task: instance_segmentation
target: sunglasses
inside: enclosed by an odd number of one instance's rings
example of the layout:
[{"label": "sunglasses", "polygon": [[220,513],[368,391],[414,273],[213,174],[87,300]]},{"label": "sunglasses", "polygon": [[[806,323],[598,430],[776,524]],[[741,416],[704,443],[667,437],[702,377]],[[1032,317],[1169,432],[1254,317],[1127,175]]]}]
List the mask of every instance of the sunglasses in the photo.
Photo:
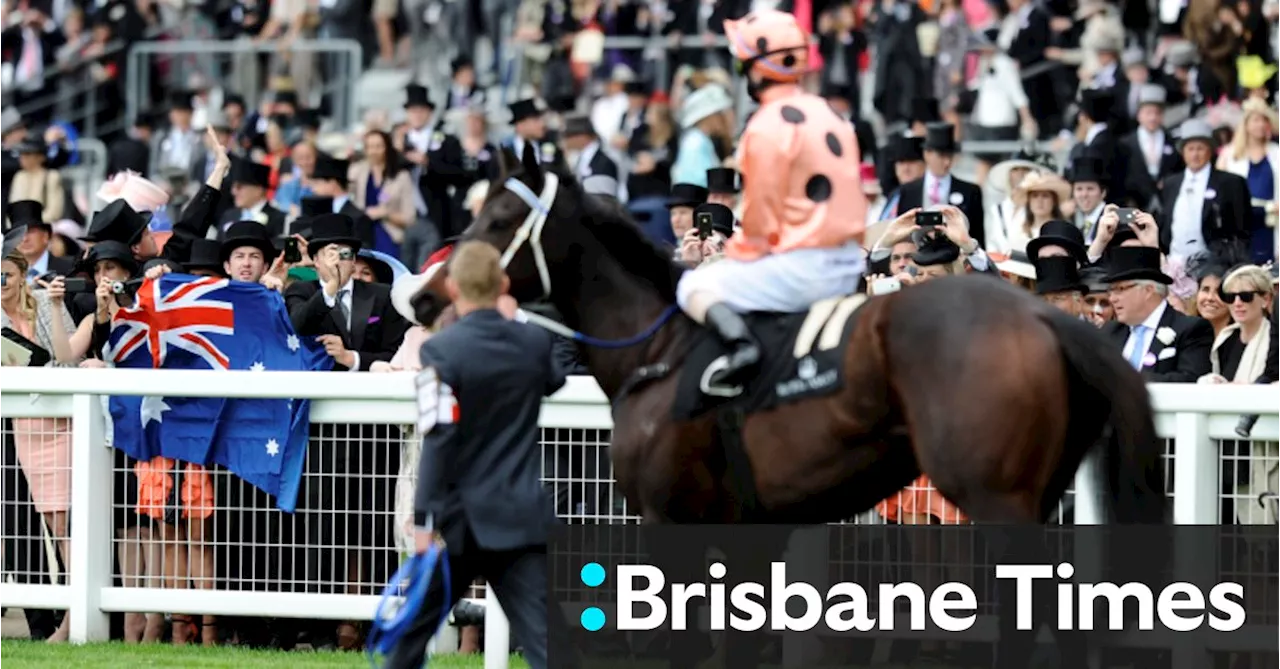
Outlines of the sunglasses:
[{"label": "sunglasses", "polygon": [[1227,292],[1220,289],[1219,296],[1222,302],[1226,304],[1232,304],[1238,296],[1244,304],[1252,303],[1255,296],[1261,293],[1258,291]]}]

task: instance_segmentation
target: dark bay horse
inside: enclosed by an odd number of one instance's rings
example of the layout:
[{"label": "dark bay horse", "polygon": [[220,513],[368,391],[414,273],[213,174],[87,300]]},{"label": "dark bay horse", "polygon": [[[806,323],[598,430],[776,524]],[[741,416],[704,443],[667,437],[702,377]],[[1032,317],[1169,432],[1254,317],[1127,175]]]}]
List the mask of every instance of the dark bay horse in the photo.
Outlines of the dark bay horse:
[{"label": "dark bay horse", "polygon": [[[903,489],[922,473],[977,524],[1045,523],[1089,450],[1099,443],[1102,476],[1111,520],[1121,523],[1163,523],[1165,516],[1163,469],[1145,384],[1094,328],[1001,281],[973,275],[937,280],[864,302],[844,353],[844,387],[836,393],[747,415],[742,433],[760,513],[746,517],[716,432],[715,415],[679,422],[670,418],[681,366],[700,326],[678,313],[642,341],[625,348],[582,347],[586,364],[613,405],[614,428],[610,453],[619,487],[648,523],[824,523],[850,518]],[[624,340],[653,328],[675,303],[675,288],[683,269],[645,238],[614,201],[584,194],[570,175],[544,169],[529,150],[522,160],[504,155],[505,181],[496,182],[477,218],[462,238],[488,242],[504,253],[513,297],[523,302],[549,297],[568,327],[597,339]],[[445,305],[441,271],[418,299],[422,314]],[[1001,666],[1029,667],[1022,654],[1001,652]]]}]

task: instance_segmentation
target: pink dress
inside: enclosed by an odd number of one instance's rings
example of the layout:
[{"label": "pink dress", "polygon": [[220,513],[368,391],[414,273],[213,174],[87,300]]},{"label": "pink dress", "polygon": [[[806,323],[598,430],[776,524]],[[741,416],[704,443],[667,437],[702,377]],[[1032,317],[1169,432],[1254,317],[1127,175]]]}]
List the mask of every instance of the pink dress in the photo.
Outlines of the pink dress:
[{"label": "pink dress", "polygon": [[[13,422],[14,436],[17,457],[28,484],[36,511],[42,513],[69,511],[71,492],[71,421],[65,418],[14,418]],[[22,319],[13,319],[12,323],[23,336],[34,341],[32,324]]]}]

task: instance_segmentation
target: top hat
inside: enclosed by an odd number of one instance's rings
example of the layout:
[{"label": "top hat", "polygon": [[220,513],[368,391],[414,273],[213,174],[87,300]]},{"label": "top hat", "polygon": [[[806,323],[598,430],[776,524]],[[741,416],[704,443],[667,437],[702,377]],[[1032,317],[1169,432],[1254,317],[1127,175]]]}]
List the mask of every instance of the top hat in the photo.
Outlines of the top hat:
[{"label": "top hat", "polygon": [[895,134],[890,136],[883,153],[884,160],[888,163],[923,161],[924,138],[907,135]]},{"label": "top hat", "polygon": [[708,189],[693,184],[683,183],[677,183],[672,186],[670,194],[666,204],[668,208],[675,207],[693,207],[706,202],[708,194]]},{"label": "top hat", "polygon": [[650,95],[650,86],[643,81],[638,80],[634,80],[625,83],[624,90],[627,95],[648,96]]},{"label": "top hat", "polygon": [[707,176],[708,192],[720,194],[738,194],[741,190],[741,186],[739,182],[739,175],[736,170],[729,168],[718,167],[707,169]]},{"label": "top hat", "polygon": [[310,219],[311,232],[307,238],[308,246],[308,252],[314,256],[319,250],[328,245],[335,244],[346,245],[356,252],[360,249],[361,243],[354,233],[354,222],[350,217],[343,214],[325,213]]},{"label": "top hat", "polygon": [[219,273],[223,273],[223,263],[221,255],[221,248],[222,244],[217,241],[203,238],[193,239],[189,259],[182,264],[186,270],[208,269],[217,271]]},{"label": "top hat", "polygon": [[924,228],[914,231],[911,236],[917,247],[917,251],[912,256],[913,261],[920,266],[930,266],[947,264],[956,261],[960,256],[960,248],[953,242],[939,228]]},{"label": "top hat", "polygon": [[115,241],[130,247],[139,240],[146,229],[150,220],[150,215],[140,213],[134,210],[125,199],[119,199],[107,205],[92,218],[87,234],[83,239],[96,242]]},{"label": "top hat", "polygon": [[467,69],[474,69],[474,64],[473,60],[465,56],[459,56],[451,62],[451,72],[456,75],[460,70]]},{"label": "top hat", "polygon": [[225,110],[228,106],[235,105],[239,106],[244,109],[247,109],[247,104],[244,97],[235,93],[225,93],[223,97],[222,108]]},{"label": "top hat", "polygon": [[340,159],[325,155],[317,156],[311,179],[320,180],[332,180],[337,181],[343,185],[347,184],[349,176],[349,161]]},{"label": "top hat", "polygon": [[1164,87],[1156,84],[1143,84],[1139,90],[1137,103],[1139,108],[1146,105],[1155,105],[1163,108],[1167,103],[1168,92]]},{"label": "top hat", "polygon": [[219,250],[219,258],[224,263],[236,248],[248,246],[259,249],[268,263],[273,260],[278,253],[274,245],[270,234],[264,225],[252,220],[243,220],[231,224],[226,231]]},{"label": "top hat", "polygon": [[595,136],[595,132],[589,117],[583,114],[575,114],[564,117],[564,126],[561,134],[563,137],[582,136]]},{"label": "top hat", "polygon": [[959,143],[955,139],[955,125],[947,123],[935,123],[927,126],[924,144],[924,150],[947,154],[954,154],[960,151]]},{"label": "top hat", "polygon": [[1110,116],[1116,101],[1114,93],[1109,89],[1086,89],[1081,91],[1078,106],[1080,111],[1096,122],[1105,122]]},{"label": "top hat", "polygon": [[1111,180],[1102,157],[1085,153],[1086,154],[1074,160],[1068,175],[1069,179],[1072,184],[1084,182],[1094,182],[1105,186]]},{"label": "top hat", "polygon": [[1081,230],[1071,222],[1059,219],[1047,221],[1040,229],[1039,236],[1029,241],[1026,245],[1026,253],[1033,261],[1038,258],[1040,249],[1050,246],[1057,246],[1066,250],[1076,263],[1083,265],[1088,263],[1087,252],[1084,243],[1084,236]]},{"label": "top hat", "polygon": [[25,226],[32,227],[41,227],[51,231],[52,227],[42,220],[43,210],[43,203],[32,200],[21,200],[10,203],[8,209],[9,222],[11,227]]},{"label": "top hat", "polygon": [[1109,284],[1125,280],[1152,280],[1167,285],[1173,283],[1172,279],[1161,270],[1159,249],[1145,246],[1122,246],[1109,249],[1109,259],[1107,265],[1107,274],[1101,279]]},{"label": "top hat", "polygon": [[516,101],[509,106],[512,116],[512,123],[517,123],[529,118],[541,116],[543,111],[534,99],[525,99]]},{"label": "top hat", "polygon": [[431,102],[428,89],[424,86],[416,84],[409,84],[406,88],[406,100],[404,104],[404,108],[421,107],[426,107],[434,109],[434,104]]},{"label": "top hat", "polygon": [[332,197],[322,196],[305,196],[300,201],[300,211],[299,220],[313,218],[320,215],[333,213],[333,205],[334,201]]},{"label": "top hat", "polygon": [[296,92],[292,90],[279,90],[274,92],[273,97],[273,104],[286,104],[296,107],[298,103],[298,100]]},{"label": "top hat", "polygon": [[267,188],[269,184],[270,170],[268,166],[245,159],[237,159],[233,165],[231,172],[231,180],[233,184],[245,184]]},{"label": "top hat", "polygon": [[169,104],[169,110],[193,111],[192,98],[192,93],[189,91],[177,91],[170,95]]},{"label": "top hat", "polygon": [[1206,142],[1212,147],[1216,147],[1216,140],[1215,140],[1212,127],[1207,123],[1198,119],[1189,119],[1180,125],[1177,133],[1179,151],[1188,141],[1197,140]]},{"label": "top hat", "polygon": [[1034,172],[1049,171],[1054,171],[1051,164],[1052,157],[1038,151],[1032,146],[1024,146],[1010,158],[994,165],[988,175],[988,183],[999,189],[1009,190],[1009,180],[1010,172],[1015,169],[1026,169]]},{"label": "top hat", "polygon": [[33,136],[22,140],[17,147],[18,154],[37,154],[43,156],[47,154],[48,147],[42,138]]},{"label": "top hat", "polygon": [[137,272],[138,265],[129,247],[121,242],[110,240],[97,242],[90,248],[85,257],[79,264],[78,269],[92,276],[97,263],[104,260],[111,260],[118,263],[128,270],[131,276]]},{"label": "top hat", "polygon": [[320,110],[303,108],[297,110],[294,116],[294,126],[303,129],[319,130],[321,123]]},{"label": "top hat", "polygon": [[1062,256],[1051,256],[1042,258],[1031,258],[1036,274],[1036,291],[1038,295],[1067,291],[1087,292],[1081,282],[1075,259]]},{"label": "top hat", "polygon": [[939,109],[939,101],[934,98],[925,97],[912,99],[911,105],[910,122],[914,123],[918,122],[928,124],[942,121]]},{"label": "top hat", "polygon": [[727,238],[733,235],[735,221],[733,213],[731,209],[724,205],[716,203],[705,203],[697,205],[694,212],[695,219],[700,214],[710,214],[712,230],[720,233]]},{"label": "top hat", "polygon": [[139,110],[135,115],[133,122],[133,127],[138,128],[146,128],[150,129],[155,127],[156,119],[156,115],[150,111],[144,110]]},{"label": "top hat", "polygon": [[14,253],[25,237],[27,228],[24,224],[18,226],[14,226],[5,232],[3,242],[3,251],[0,255],[0,258],[6,258]]}]

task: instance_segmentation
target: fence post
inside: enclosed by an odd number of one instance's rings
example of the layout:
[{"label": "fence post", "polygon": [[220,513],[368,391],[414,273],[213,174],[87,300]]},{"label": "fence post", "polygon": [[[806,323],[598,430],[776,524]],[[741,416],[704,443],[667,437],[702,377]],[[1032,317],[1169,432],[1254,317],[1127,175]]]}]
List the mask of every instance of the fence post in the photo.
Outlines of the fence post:
[{"label": "fence post", "polygon": [[106,640],[109,636],[109,616],[100,609],[102,590],[111,586],[112,553],[112,456],[111,451],[105,447],[105,419],[101,396],[77,394],[72,397],[72,498],[70,562],[69,570],[70,604],[70,639],[77,643]]},{"label": "fence post", "polygon": [[[1218,525],[1219,450],[1209,436],[1209,415],[1202,413],[1177,413],[1175,420],[1176,427],[1174,443],[1174,501],[1173,520],[1176,525]],[[1218,547],[1215,542],[1204,542],[1200,536],[1188,534],[1178,535],[1173,555],[1176,580],[1194,583],[1212,582]],[[1213,661],[1204,643],[1188,640],[1186,635],[1179,635],[1172,662],[1173,669],[1188,669],[1210,665]]]},{"label": "fence post", "polygon": [[484,669],[508,669],[510,651],[509,638],[510,633],[509,622],[502,609],[491,585],[485,584],[484,649]]}]

